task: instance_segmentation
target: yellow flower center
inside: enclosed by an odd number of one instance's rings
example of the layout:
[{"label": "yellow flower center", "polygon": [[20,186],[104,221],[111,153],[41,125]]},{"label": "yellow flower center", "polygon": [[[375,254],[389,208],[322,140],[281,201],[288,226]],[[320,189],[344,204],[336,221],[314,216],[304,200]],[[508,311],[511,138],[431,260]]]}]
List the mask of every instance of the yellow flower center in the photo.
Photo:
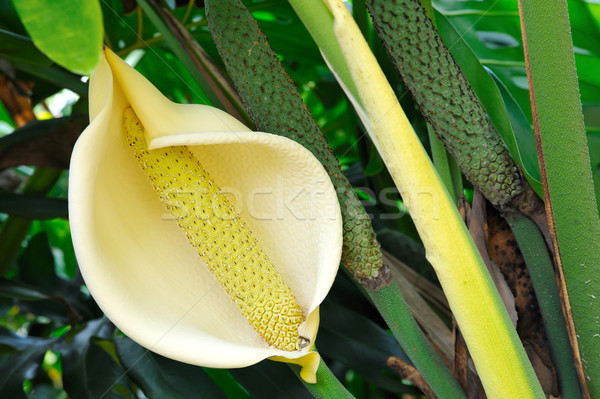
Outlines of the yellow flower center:
[{"label": "yellow flower center", "polygon": [[231,203],[187,147],[181,146],[149,150],[145,141],[144,128],[131,107],[124,110],[123,121],[129,145],[156,192],[168,210],[173,213],[179,226],[185,233],[189,241],[208,266],[210,271],[255,330],[271,345],[279,349],[290,351],[298,350],[308,345],[309,341],[299,335],[298,329],[305,319],[294,296],[247,225],[235,211]]}]

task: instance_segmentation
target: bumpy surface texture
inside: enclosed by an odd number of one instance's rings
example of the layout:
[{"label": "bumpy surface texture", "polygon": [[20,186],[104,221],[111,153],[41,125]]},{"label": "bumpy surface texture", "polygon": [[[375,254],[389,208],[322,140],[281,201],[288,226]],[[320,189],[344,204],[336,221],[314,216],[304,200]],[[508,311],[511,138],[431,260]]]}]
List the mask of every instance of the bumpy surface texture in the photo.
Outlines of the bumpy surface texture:
[{"label": "bumpy surface texture", "polygon": [[290,289],[283,280],[251,231],[235,211],[228,199],[198,161],[186,147],[171,147],[155,150],[147,150],[143,127],[132,109],[127,107],[123,117],[127,140],[141,166],[159,197],[175,218],[178,225],[185,233],[190,243],[205,262],[214,276],[256,331],[271,345],[279,349],[290,351],[299,350],[307,344],[297,331],[304,317]]},{"label": "bumpy surface texture", "polygon": [[338,161],[288,75],[249,11],[237,0],[206,1],[208,25],[224,63],[246,107],[258,130],[285,136],[301,144],[312,152],[325,167],[336,189],[342,212],[344,233],[342,264],[358,279],[367,279],[378,276],[382,260],[380,246],[373,232],[370,219],[342,171]]},{"label": "bumpy surface texture", "polygon": [[377,31],[395,65],[419,106],[426,119],[431,125],[448,150],[456,159],[463,173],[494,205],[504,206],[523,190],[520,175],[505,146],[471,87],[421,6],[419,0],[396,0],[380,1],[368,0],[367,4]]}]

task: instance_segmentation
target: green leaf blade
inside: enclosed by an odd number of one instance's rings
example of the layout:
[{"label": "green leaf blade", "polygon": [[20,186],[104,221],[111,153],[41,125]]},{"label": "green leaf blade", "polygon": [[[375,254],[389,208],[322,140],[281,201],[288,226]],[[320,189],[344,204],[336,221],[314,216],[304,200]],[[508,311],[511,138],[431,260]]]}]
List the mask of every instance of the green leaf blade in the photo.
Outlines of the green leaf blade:
[{"label": "green leaf blade", "polygon": [[600,298],[596,296],[600,288],[600,226],[596,199],[593,183],[574,53],[566,0],[555,0],[551,2],[534,0],[530,1],[519,1],[528,67],[528,75],[532,93],[532,106],[545,195],[554,244],[562,270],[570,302],[575,332],[591,398],[600,396],[600,342],[598,334],[600,330]]},{"label": "green leaf blade", "polygon": [[23,23],[35,44],[41,52],[60,65],[74,72],[87,75],[94,70],[100,59],[103,37],[103,31],[102,14],[98,0],[73,1],[63,0],[58,1],[44,0],[20,0],[13,3]]}]

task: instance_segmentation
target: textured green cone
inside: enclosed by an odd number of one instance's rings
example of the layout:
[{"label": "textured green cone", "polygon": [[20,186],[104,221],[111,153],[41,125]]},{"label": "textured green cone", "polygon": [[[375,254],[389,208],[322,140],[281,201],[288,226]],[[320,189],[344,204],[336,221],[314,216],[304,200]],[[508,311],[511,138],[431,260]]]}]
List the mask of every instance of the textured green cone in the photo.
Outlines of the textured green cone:
[{"label": "textured green cone", "polygon": [[285,136],[301,144],[312,152],[325,167],[336,189],[343,217],[344,239],[342,263],[356,278],[369,280],[375,277],[385,278],[379,273],[382,262],[380,247],[372,228],[370,219],[341,169],[339,163],[287,73],[261,31],[256,21],[239,0],[211,0],[206,2],[208,25],[221,56],[246,108],[258,130]]},{"label": "textured green cone", "polygon": [[521,177],[517,167],[470,85],[447,48],[418,0],[398,0],[380,1],[368,0],[367,5],[372,16],[374,25],[391,58],[425,117],[448,150],[456,159],[463,173],[493,204],[502,207],[509,205],[513,199],[523,191]]}]

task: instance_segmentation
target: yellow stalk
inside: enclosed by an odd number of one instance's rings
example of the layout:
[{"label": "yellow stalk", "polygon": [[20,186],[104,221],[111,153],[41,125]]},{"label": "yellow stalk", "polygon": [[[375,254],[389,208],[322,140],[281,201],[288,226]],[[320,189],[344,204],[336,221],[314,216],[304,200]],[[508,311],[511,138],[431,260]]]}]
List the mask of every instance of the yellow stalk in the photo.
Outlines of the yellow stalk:
[{"label": "yellow stalk", "polygon": [[457,210],[404,113],[394,93],[346,7],[340,0],[324,0],[334,17],[334,31],[360,97],[354,101],[359,113],[365,118],[365,124],[400,192],[420,235],[427,252],[427,258],[435,269],[457,322],[464,337],[488,397],[493,398],[543,398],[543,393],[521,343],[488,272]]}]

